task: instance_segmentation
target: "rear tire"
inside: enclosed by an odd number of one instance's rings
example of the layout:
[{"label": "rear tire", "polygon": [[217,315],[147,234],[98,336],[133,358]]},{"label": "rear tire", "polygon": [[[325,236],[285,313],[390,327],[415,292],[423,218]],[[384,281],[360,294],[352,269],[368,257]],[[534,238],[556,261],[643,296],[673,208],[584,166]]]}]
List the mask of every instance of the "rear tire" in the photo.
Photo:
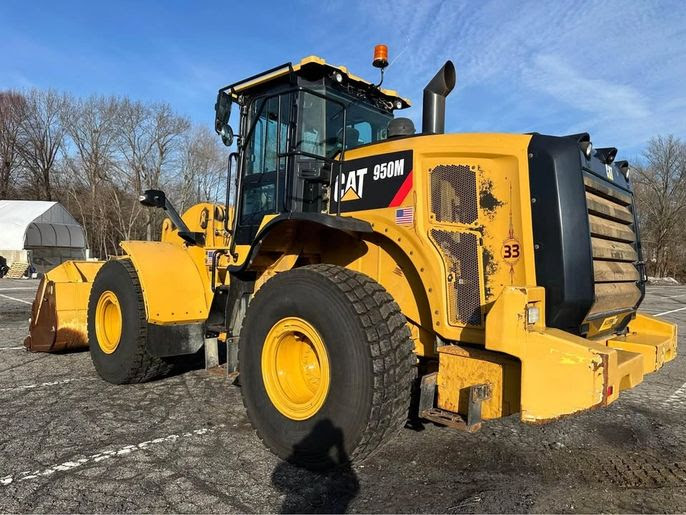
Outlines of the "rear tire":
[{"label": "rear tire", "polygon": [[[107,261],[97,273],[90,294],[88,308],[88,335],[91,359],[99,375],[105,380],[115,384],[140,383],[168,374],[173,366],[164,360],[151,355],[147,350],[147,322],[142,291],[137,274],[129,259]],[[116,313],[109,318],[115,321],[97,324],[97,320],[103,321],[103,313],[108,310]],[[117,307],[119,312],[117,321]]]},{"label": "rear tire", "polygon": [[[405,319],[397,305],[383,287],[365,275],[335,265],[312,265],[280,273],[262,286],[249,305],[241,332],[239,361],[242,397],[249,417],[258,435],[269,449],[283,459],[308,468],[325,468],[366,458],[398,432],[407,420],[415,361],[411,337]],[[269,377],[284,377],[284,371],[278,367],[279,359],[269,360],[274,331],[283,326],[284,322],[303,334],[294,340],[321,337],[315,347],[326,348],[316,367],[322,370],[315,381],[327,379],[328,389],[323,400],[315,393],[310,404],[317,408],[313,414],[291,416],[288,403],[273,402],[274,380]],[[284,380],[285,390],[298,392],[297,385],[311,380],[306,357],[313,351],[306,349],[293,362],[304,369],[304,382],[300,378]],[[269,370],[272,360],[275,370]]]}]

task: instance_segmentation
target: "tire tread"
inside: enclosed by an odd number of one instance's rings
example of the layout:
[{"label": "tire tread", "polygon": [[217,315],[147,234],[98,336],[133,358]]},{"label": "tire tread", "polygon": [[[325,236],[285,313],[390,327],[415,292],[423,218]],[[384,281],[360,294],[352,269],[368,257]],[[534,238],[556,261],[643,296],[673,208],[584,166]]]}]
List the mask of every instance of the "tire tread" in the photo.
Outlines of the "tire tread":
[{"label": "tire tread", "polygon": [[[130,280],[136,295],[136,309],[138,320],[138,333],[135,338],[135,352],[134,357],[129,366],[126,377],[122,382],[123,384],[142,383],[167,375],[172,371],[173,365],[161,358],[155,357],[148,352],[146,347],[147,337],[147,320],[142,289],[136,270],[129,259],[121,259],[116,261],[126,272]],[[94,334],[89,336],[90,345],[97,344],[97,339]],[[88,304],[93,306],[97,303],[97,299],[90,299]],[[91,295],[95,294],[91,289]]]},{"label": "tire tread", "polygon": [[137,295],[139,324],[139,332],[137,336],[137,349],[136,356],[129,371],[128,383],[141,383],[149,381],[153,379],[167,375],[172,370],[172,365],[161,358],[156,357],[150,354],[147,350],[146,344],[147,338],[147,320],[142,289],[136,270],[130,260],[121,260],[121,263],[129,274],[135,289]]},{"label": "tire tread", "polygon": [[[361,461],[374,453],[404,427],[408,418],[412,383],[416,375],[416,360],[413,343],[407,322],[398,305],[382,286],[367,275],[335,265],[327,264],[301,266],[298,270],[308,270],[326,278],[348,299],[363,327],[372,360],[373,378],[372,404],[367,424],[349,457],[350,461]],[[254,415],[246,404],[249,418],[253,421]],[[257,435],[265,443],[263,437],[258,430]]]}]

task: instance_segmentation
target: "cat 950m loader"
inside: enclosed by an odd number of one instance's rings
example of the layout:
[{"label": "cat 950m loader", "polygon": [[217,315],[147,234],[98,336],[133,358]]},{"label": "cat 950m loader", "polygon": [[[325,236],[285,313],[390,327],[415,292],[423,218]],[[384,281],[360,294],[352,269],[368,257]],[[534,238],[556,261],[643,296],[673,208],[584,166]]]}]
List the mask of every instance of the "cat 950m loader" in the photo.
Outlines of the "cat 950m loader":
[{"label": "cat 950m loader", "polygon": [[[410,106],[406,99],[313,56],[263,72],[219,90],[216,106],[216,131],[228,146],[235,138],[228,119],[233,105],[238,111],[237,151],[230,154],[226,203],[194,205],[180,217],[162,191],[148,190],[139,199],[146,206],[167,210],[160,241],[122,241],[122,255],[104,262],[67,262],[46,274],[35,299],[27,347],[38,352],[88,346],[98,375],[112,383],[142,382],[163,375],[180,356],[196,354],[206,341],[238,339],[241,391],[248,415],[261,440],[276,454],[305,466],[317,467],[344,453],[350,460],[363,460],[402,427],[410,417],[475,431],[483,421],[518,413],[523,422],[539,423],[609,404],[676,356],[677,326],[636,311],[644,296],[645,276],[628,162],[615,160],[616,148],[594,148],[588,133],[557,137],[538,134],[444,134],[445,100],[457,81],[454,66],[448,61],[424,89],[422,131],[394,113]],[[388,64],[385,47],[378,46],[373,64],[382,69]]]}]

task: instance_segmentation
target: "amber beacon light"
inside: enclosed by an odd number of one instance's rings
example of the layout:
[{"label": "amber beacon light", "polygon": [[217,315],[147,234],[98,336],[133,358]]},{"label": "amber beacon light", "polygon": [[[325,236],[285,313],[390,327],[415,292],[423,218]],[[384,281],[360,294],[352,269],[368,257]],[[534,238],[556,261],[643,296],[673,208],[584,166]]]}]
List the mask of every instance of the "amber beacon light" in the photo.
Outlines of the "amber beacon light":
[{"label": "amber beacon light", "polygon": [[388,47],[383,44],[379,44],[374,47],[374,53],[373,66],[382,69],[386,68],[388,65]]}]

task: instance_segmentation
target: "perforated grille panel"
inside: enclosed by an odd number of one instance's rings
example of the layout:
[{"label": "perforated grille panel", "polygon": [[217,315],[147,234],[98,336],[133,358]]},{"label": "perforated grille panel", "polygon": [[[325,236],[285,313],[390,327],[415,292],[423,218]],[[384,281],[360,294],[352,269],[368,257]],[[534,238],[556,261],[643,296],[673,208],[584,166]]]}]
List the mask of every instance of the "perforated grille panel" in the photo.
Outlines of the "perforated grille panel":
[{"label": "perforated grille panel", "polygon": [[451,323],[480,326],[482,322],[481,315],[480,280],[478,262],[478,241],[476,235],[468,233],[433,229],[430,234],[439,246],[448,270],[447,285],[449,296],[449,303],[448,310]]},{"label": "perforated grille panel", "polygon": [[466,165],[438,165],[431,172],[431,208],[436,221],[444,223],[459,223],[470,224],[476,221],[478,216],[478,203],[476,173]]}]

